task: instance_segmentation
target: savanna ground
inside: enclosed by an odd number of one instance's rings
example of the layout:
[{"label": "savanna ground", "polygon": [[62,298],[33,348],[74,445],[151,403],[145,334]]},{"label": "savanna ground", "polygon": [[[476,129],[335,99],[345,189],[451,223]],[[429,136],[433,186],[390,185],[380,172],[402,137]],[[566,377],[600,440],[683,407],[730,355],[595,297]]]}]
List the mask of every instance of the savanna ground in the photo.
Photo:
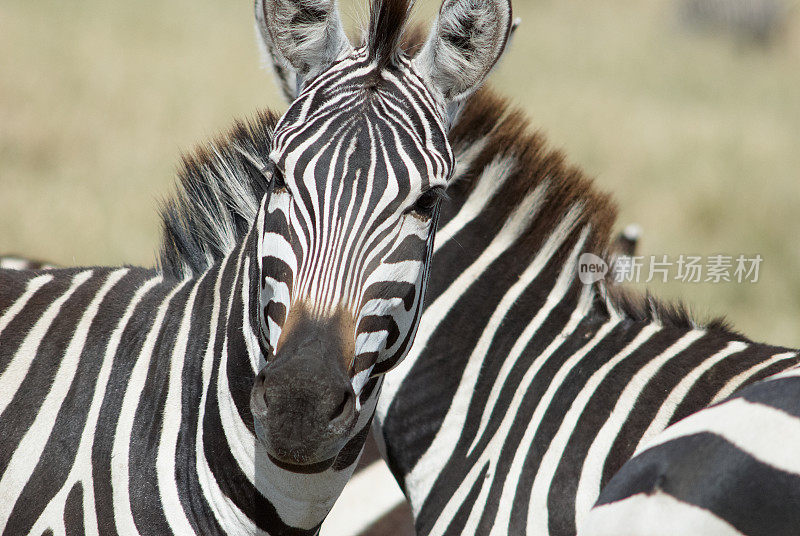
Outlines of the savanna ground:
[{"label": "savanna ground", "polygon": [[[509,53],[491,82],[527,112],[534,125],[619,201],[619,226],[636,221],[644,230],[639,252],[648,255],[762,255],[759,283],[660,284],[651,287],[657,295],[685,299],[699,315],[724,314],[753,339],[800,346],[800,10],[795,9],[785,34],[769,49],[745,47],[726,38],[690,36],[676,28],[670,1],[515,0],[515,14],[524,20]],[[180,153],[226,128],[235,117],[249,117],[260,107],[284,107],[268,72],[260,70],[253,29],[251,1],[173,0],[86,0],[79,2],[4,0],[0,5],[0,252],[13,252],[67,264],[152,264],[158,240],[157,205],[171,190]],[[365,7],[344,3],[345,20],[352,25],[365,20]],[[424,19],[438,7],[433,0],[418,5],[417,18]]]}]

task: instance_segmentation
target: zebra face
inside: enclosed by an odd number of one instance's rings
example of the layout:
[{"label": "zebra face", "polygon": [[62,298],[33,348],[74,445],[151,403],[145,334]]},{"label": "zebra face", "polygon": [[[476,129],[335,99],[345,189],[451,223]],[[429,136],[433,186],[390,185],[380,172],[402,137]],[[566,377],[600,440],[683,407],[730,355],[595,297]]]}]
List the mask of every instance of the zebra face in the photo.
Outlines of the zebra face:
[{"label": "zebra face", "polygon": [[[444,113],[408,60],[392,71],[376,72],[365,48],[331,66],[304,90],[276,126],[271,156],[274,187],[265,211],[261,255],[263,327],[275,359],[264,371],[269,384],[287,386],[297,392],[331,393],[305,413],[333,416],[327,431],[344,438],[361,406],[358,396],[371,376],[389,369],[407,353],[419,314],[431,251],[439,202],[453,169],[453,158],[446,136]],[[301,369],[306,375],[302,383],[291,376]],[[330,451],[342,447],[334,442]],[[283,401],[291,396],[275,395]]]},{"label": "zebra face", "polygon": [[[345,39],[332,2],[313,0],[283,0],[255,5],[264,26],[260,32],[277,70],[292,68],[298,94],[275,128],[270,159],[272,186],[259,211],[260,327],[269,355],[253,389],[251,404],[258,433],[274,460],[287,464],[316,464],[331,460],[353,436],[367,425],[374,409],[377,377],[394,367],[409,351],[419,320],[441,198],[454,169],[453,155],[447,137],[448,120],[458,102],[477,87],[502,51],[510,24],[510,7],[504,0],[475,4],[473,0],[447,1],[428,41],[413,61],[398,50],[399,36],[409,8],[405,0],[377,0],[373,3],[370,35],[365,46],[354,49]],[[282,25],[302,20],[304,33],[315,27],[319,33],[296,42]],[[274,13],[289,9],[282,17]]]}]

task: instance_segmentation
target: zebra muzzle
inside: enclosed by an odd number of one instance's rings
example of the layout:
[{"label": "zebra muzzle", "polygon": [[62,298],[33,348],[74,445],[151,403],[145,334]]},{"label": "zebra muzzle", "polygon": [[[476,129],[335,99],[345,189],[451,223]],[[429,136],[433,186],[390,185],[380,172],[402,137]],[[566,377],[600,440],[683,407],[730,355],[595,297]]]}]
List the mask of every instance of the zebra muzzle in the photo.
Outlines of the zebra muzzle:
[{"label": "zebra muzzle", "polygon": [[358,416],[354,391],[344,364],[343,348],[337,342],[336,337],[327,337],[333,328],[325,326],[323,321],[315,319],[301,322],[290,332],[283,331],[287,339],[281,341],[275,357],[257,375],[251,393],[251,406],[257,435],[271,458],[277,463],[306,466],[332,461],[347,442],[354,429]]}]

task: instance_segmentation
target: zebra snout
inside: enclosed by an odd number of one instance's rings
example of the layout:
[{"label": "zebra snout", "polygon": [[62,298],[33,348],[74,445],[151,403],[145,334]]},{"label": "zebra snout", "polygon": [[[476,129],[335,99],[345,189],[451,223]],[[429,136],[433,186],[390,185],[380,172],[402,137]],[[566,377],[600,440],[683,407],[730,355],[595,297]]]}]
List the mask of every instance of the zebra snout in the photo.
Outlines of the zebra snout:
[{"label": "zebra snout", "polygon": [[285,358],[269,365],[260,372],[254,382],[251,399],[251,407],[259,437],[273,461],[291,465],[309,465],[333,460],[346,443],[358,419],[355,401],[355,394],[346,374],[330,367],[312,367],[313,358]]}]

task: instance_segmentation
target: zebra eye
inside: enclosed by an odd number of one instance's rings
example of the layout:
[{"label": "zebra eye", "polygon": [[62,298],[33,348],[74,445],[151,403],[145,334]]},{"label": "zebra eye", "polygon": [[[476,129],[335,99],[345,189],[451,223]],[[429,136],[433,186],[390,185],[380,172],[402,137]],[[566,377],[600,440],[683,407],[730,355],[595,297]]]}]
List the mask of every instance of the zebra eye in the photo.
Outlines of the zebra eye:
[{"label": "zebra eye", "polygon": [[274,163],[271,170],[273,176],[272,181],[273,187],[273,191],[279,190],[278,191],[286,189],[286,184],[282,173]]},{"label": "zebra eye", "polygon": [[412,211],[418,214],[427,215],[431,213],[439,200],[446,196],[444,187],[439,186],[428,189],[421,195],[410,209]]}]

